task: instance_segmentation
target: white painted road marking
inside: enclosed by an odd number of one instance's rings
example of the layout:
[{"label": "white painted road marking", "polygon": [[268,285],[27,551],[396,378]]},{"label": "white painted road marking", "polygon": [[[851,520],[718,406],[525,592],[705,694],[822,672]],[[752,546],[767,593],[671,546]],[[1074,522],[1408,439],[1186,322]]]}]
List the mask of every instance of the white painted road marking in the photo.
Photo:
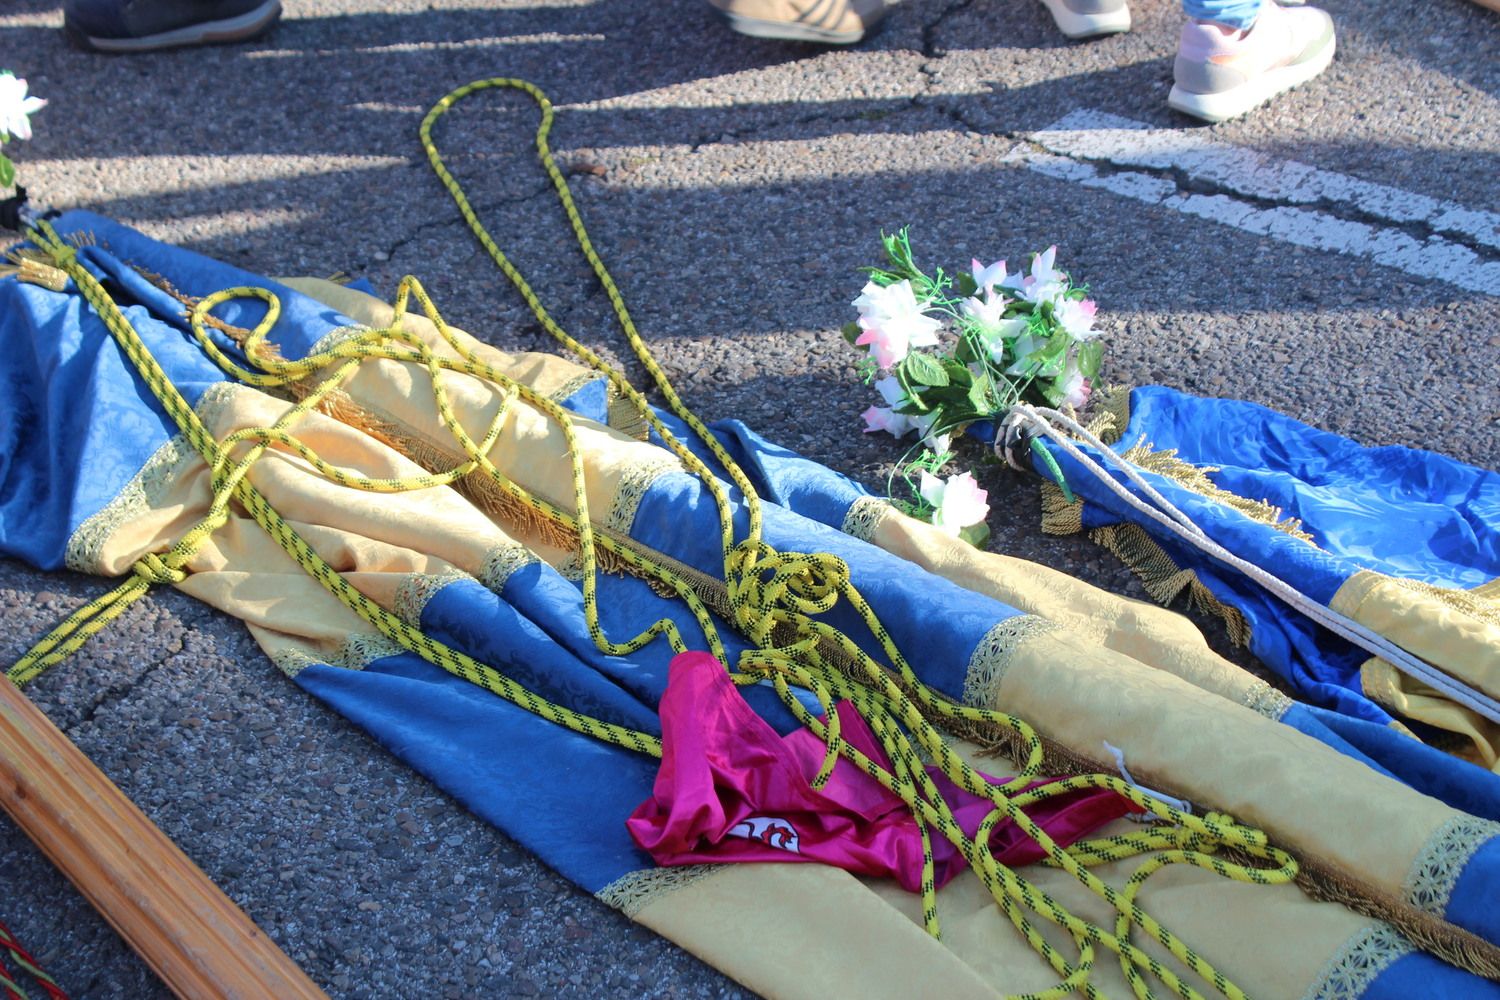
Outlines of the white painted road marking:
[{"label": "white painted road marking", "polygon": [[[1141,122],[1082,108],[1029,137],[1041,150],[1019,146],[1004,157],[1042,174],[1213,221],[1295,245],[1343,253],[1478,292],[1500,296],[1500,260],[1484,260],[1488,249],[1500,250],[1500,215],[1378,184],[1226,143],[1201,130],[1158,129]],[[1180,189],[1176,176],[1219,189],[1226,193],[1202,194]],[[1170,176],[1124,169],[1120,167],[1172,172]],[[1427,231],[1425,238],[1407,230],[1413,225]]]}]

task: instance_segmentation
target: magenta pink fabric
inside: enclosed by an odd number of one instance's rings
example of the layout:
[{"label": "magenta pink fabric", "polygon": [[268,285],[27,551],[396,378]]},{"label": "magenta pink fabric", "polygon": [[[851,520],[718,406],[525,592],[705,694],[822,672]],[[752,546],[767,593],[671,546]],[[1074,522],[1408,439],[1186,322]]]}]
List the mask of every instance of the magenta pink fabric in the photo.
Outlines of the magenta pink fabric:
[{"label": "magenta pink fabric", "polygon": [[[652,795],[626,820],[631,837],[661,865],[724,862],[820,862],[865,875],[893,877],[908,891],[919,891],[922,860],[920,836],[915,820],[901,799],[846,760],[840,760],[824,788],[816,791],[810,783],[822,760],[824,745],[805,728],[781,738],[743,699],[722,664],[706,652],[687,652],[674,658],[660,709],[663,731],[663,757]],[[1135,808],[1129,801],[1109,791],[1085,790],[1053,798],[1028,809],[1027,814],[1064,847]],[[988,802],[957,787],[934,768],[927,769],[967,835],[972,837],[991,808]],[[1011,822],[996,828],[990,844],[997,859],[1013,867],[1041,859],[1042,850]],[[891,764],[865,722],[847,702],[836,706],[845,740],[888,769]],[[933,837],[937,883],[941,887],[966,867],[958,850],[938,834]]]}]

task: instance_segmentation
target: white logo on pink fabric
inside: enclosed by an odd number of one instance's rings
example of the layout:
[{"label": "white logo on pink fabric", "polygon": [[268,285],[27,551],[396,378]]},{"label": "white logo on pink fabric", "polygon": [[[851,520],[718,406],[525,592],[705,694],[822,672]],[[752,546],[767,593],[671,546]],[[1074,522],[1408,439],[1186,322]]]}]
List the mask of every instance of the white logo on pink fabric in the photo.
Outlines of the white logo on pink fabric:
[{"label": "white logo on pink fabric", "polygon": [[727,832],[727,835],[757,841],[769,847],[799,854],[799,838],[796,830],[788,820],[774,817],[749,817],[733,825]]}]

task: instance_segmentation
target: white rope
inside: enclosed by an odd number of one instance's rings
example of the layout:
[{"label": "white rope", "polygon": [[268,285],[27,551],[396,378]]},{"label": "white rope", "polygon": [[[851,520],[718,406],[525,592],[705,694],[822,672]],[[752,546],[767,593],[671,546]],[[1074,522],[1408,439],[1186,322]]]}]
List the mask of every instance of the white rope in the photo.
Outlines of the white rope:
[{"label": "white rope", "polygon": [[[1146,481],[1139,470],[1068,415],[1053,409],[1017,404],[1007,418],[1053,442],[1130,507],[1189,544],[1243,574],[1310,619],[1375,656],[1385,660],[1400,671],[1427,684],[1493,722],[1500,723],[1500,701],[1468,685],[1419,658],[1378,633],[1308,597],[1277,576],[1225,549]],[[1057,425],[1093,447],[1158,506],[1153,507],[1132,492],[1082,450]]]}]

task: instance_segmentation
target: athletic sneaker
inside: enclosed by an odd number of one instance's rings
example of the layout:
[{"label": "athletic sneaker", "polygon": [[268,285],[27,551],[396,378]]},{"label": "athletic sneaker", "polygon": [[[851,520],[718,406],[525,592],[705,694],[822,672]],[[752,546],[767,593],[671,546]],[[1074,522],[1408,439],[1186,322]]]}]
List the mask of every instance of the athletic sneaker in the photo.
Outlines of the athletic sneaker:
[{"label": "athletic sneaker", "polygon": [[255,37],[270,27],[281,14],[280,0],[64,0],[64,31],[78,47],[103,52],[139,52],[182,46],[239,41]]},{"label": "athletic sneaker", "polygon": [[1126,0],[1042,0],[1063,34],[1074,39],[1095,37],[1128,31],[1131,26],[1131,16]]},{"label": "athletic sneaker", "polygon": [[712,6],[724,16],[733,30],[748,36],[841,45],[857,43],[878,23],[885,13],[885,0],[709,0]]},{"label": "athletic sneaker", "polygon": [[1253,26],[1247,31],[1230,31],[1210,23],[1191,21],[1183,29],[1174,68],[1175,84],[1169,94],[1168,106],[1212,123],[1236,117],[1321,74],[1329,66],[1336,48],[1333,22],[1326,12],[1312,7],[1283,7],[1273,1],[1265,4]]}]

